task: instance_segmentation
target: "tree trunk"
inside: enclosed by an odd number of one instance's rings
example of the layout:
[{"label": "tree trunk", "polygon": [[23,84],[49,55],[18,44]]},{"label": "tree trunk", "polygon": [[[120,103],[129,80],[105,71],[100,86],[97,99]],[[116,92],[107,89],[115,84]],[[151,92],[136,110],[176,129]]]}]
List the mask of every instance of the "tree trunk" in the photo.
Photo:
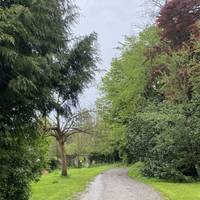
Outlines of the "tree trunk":
[{"label": "tree trunk", "polygon": [[61,175],[63,176],[67,176],[68,175],[67,170],[67,159],[65,154],[65,150],[64,143],[65,145],[64,140],[64,138],[59,138],[59,142],[58,140],[60,150],[61,160],[61,168],[62,172]]},{"label": "tree trunk", "polygon": [[200,177],[200,164],[196,164],[196,167],[195,165],[198,177]]}]

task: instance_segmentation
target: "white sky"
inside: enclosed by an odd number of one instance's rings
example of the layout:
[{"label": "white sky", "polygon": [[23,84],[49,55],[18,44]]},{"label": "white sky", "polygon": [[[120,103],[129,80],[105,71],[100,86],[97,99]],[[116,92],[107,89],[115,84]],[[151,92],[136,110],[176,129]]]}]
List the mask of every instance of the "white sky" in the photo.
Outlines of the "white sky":
[{"label": "white sky", "polygon": [[[144,15],[144,0],[76,0],[77,4],[80,8],[80,17],[79,24],[76,25],[75,30],[76,35],[83,35],[88,34],[95,31],[98,35],[98,40],[100,52],[100,56],[102,60],[101,64],[99,64],[99,68],[103,70],[108,70],[113,57],[116,57],[118,52],[115,48],[120,45],[118,43],[123,41],[124,35],[133,35],[137,34],[140,29],[145,25],[147,21]],[[104,73],[97,74],[96,79],[93,84],[88,87],[85,91],[83,95],[81,95],[80,100],[81,107],[85,107],[89,108],[94,106],[96,98],[98,97],[99,93],[97,89],[97,86],[100,82]]]}]

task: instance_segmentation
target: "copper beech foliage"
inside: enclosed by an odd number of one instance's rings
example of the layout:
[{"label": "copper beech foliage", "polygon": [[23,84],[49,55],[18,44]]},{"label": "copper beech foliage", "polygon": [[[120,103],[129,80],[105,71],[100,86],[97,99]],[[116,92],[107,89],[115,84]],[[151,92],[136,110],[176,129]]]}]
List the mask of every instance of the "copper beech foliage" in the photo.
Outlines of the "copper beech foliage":
[{"label": "copper beech foliage", "polygon": [[157,24],[160,29],[161,27],[161,36],[163,40],[170,42],[171,47],[176,47],[174,48],[180,47],[185,43],[190,43],[192,38],[195,39],[200,38],[200,32],[197,23],[200,17],[200,0],[172,0],[167,2],[161,9],[160,15],[157,18]]},{"label": "copper beech foliage", "polygon": [[[191,60],[199,60],[199,54],[196,50],[196,41],[200,40],[200,0],[169,0],[161,9],[160,13],[157,18],[156,23],[159,30],[160,40],[155,46],[147,51],[146,54],[147,59],[152,61],[161,54],[165,54],[169,56],[169,59],[176,52],[187,51],[188,63],[190,59]],[[188,66],[182,63],[183,66],[179,66],[175,73],[177,74],[174,76],[168,67],[166,61],[160,65],[154,66],[151,70],[149,81],[150,87],[157,91],[160,84],[159,79],[163,76],[174,77],[169,84],[173,85],[177,83],[177,87],[181,90],[186,91],[186,95],[189,100],[191,98],[192,88],[190,78],[196,74],[199,73],[199,69],[197,69],[197,66]],[[172,90],[165,92],[164,96],[172,101],[177,101],[177,91],[175,91],[175,87],[170,87]]]}]

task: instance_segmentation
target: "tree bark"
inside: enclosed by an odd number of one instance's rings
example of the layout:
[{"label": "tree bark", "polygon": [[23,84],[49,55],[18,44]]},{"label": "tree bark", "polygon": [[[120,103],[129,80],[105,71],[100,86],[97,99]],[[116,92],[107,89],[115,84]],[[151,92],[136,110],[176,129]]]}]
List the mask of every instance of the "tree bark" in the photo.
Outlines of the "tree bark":
[{"label": "tree bark", "polygon": [[64,142],[64,138],[59,138],[59,142],[58,140],[60,150],[61,160],[61,171],[62,169],[61,175],[64,176],[68,176],[67,165],[67,159],[66,157],[64,144],[65,144]]},{"label": "tree bark", "polygon": [[196,166],[195,167],[199,178],[200,176],[200,164],[196,164]]}]

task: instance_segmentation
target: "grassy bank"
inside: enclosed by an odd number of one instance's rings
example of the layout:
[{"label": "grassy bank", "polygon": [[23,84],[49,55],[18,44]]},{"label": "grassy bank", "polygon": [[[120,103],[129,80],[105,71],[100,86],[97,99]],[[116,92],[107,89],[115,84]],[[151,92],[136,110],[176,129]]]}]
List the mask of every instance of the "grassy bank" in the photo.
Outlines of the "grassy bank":
[{"label": "grassy bank", "polygon": [[106,166],[102,166],[90,168],[76,169],[70,169],[69,172],[69,177],[65,178],[60,176],[60,172],[56,171],[47,175],[42,176],[41,180],[37,183],[33,183],[32,186],[32,195],[31,200],[71,200],[74,195],[75,194],[84,190],[91,179],[93,178],[104,171],[114,166],[107,165]]},{"label": "grassy bank", "polygon": [[166,200],[200,200],[200,183],[172,183],[163,181],[156,179],[151,179],[144,177],[140,174],[140,170],[142,166],[142,164],[140,163],[138,163],[129,168],[129,176],[133,178],[146,183],[152,186],[157,190],[164,196]]}]

